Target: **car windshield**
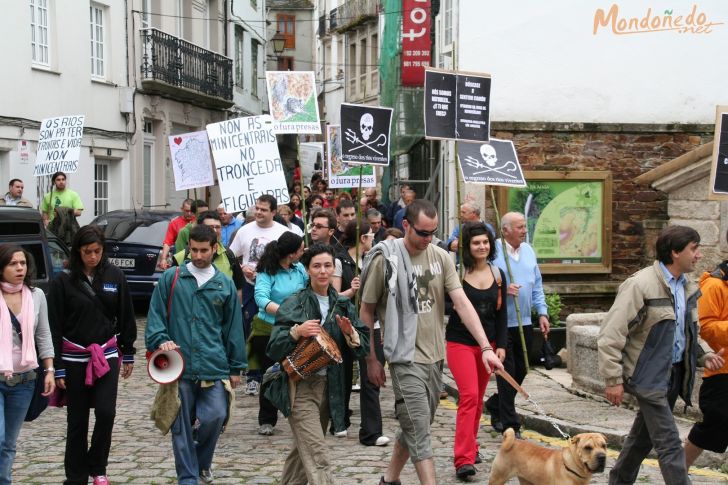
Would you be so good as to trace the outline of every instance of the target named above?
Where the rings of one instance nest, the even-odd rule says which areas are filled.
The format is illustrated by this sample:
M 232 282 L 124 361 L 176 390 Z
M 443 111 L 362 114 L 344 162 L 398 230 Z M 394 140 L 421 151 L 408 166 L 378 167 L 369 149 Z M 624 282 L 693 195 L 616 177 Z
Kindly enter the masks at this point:
M 129 243 L 138 243 L 155 246 L 161 246 L 166 232 L 169 221 L 165 220 L 152 221 L 129 218 L 130 219 L 119 219 L 99 221 L 98 225 L 104 229 L 105 236 L 109 240 L 123 241 Z

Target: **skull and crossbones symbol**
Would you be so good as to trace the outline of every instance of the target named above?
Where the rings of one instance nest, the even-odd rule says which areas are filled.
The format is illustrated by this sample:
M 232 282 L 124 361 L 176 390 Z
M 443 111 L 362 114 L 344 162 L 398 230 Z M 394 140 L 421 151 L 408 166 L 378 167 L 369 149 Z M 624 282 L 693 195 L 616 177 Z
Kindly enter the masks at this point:
M 499 166 L 498 165 L 498 160 L 496 151 L 494 147 L 488 144 L 483 144 L 480 148 L 480 154 L 483 161 L 482 162 L 471 156 L 466 156 L 465 161 L 468 166 L 478 169 L 484 169 L 473 173 L 473 175 L 478 175 L 489 172 L 495 172 L 501 175 L 515 179 L 519 177 L 505 172 L 514 172 L 518 169 L 516 165 L 513 161 L 509 161 Z
M 374 117 L 369 113 L 365 113 L 360 117 L 359 130 L 362 138 L 352 129 L 346 129 L 344 134 L 348 142 L 358 145 L 348 151 L 349 153 L 365 147 L 381 156 L 384 154 L 375 148 L 373 147 L 381 147 L 387 144 L 387 137 L 384 133 L 380 134 L 375 138 L 369 141 L 373 134 Z

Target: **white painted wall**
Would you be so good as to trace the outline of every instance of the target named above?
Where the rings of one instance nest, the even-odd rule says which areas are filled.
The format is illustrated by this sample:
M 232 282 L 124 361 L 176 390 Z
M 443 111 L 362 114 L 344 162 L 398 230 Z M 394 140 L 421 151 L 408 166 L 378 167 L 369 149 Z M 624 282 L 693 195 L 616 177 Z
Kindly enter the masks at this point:
M 49 0 L 50 12 L 50 67 L 33 67 L 31 49 L 30 9 L 27 1 L 3 2 L 3 14 L 0 18 L 0 30 L 5 41 L 0 44 L 0 57 L 3 61 L 3 76 L 0 76 L 0 91 L 3 95 L 0 105 L 0 116 L 25 119 L 39 122 L 45 118 L 62 115 L 84 114 L 86 128 L 82 143 L 79 171 L 68 176 L 69 186 L 79 193 L 86 207 L 79 223 L 86 224 L 93 218 L 94 176 L 94 154 L 107 156 L 108 150 L 112 150 L 115 195 L 109 207 L 120 208 L 127 202 L 121 194 L 128 193 L 130 184 L 128 172 L 129 156 L 126 141 L 107 137 L 100 133 L 90 134 L 88 128 L 95 128 L 115 132 L 126 132 L 126 121 L 119 108 L 120 93 L 126 85 L 126 40 L 124 0 L 104 0 L 98 3 L 104 6 L 105 80 L 91 80 L 89 2 L 64 2 Z M 25 196 L 37 204 L 36 181 L 32 175 L 38 136 L 38 130 L 24 129 L 0 122 L 0 177 L 0 189 L 5 192 L 8 180 L 15 177 L 22 178 L 26 185 Z M 30 156 L 28 163 L 21 161 L 17 148 L 19 138 L 29 141 Z
M 232 6 L 228 37 L 228 56 L 235 59 L 235 24 L 241 26 L 245 30 L 244 41 L 244 84 L 242 88 L 234 86 L 234 97 L 235 105 L 246 113 L 254 115 L 260 114 L 264 108 L 267 109 L 267 101 L 265 97 L 264 82 L 260 78 L 264 77 L 266 34 L 265 20 L 266 2 L 262 0 L 258 0 L 257 8 L 253 8 L 250 1 L 243 1 L 233 2 Z M 258 68 L 257 95 L 253 95 L 251 72 L 251 66 L 252 58 L 251 47 L 253 39 L 260 43 L 258 55 Z
M 493 75 L 492 120 L 517 121 L 653 123 L 714 123 L 715 105 L 728 103 L 728 65 L 725 61 L 725 50 L 728 45 L 728 3 L 723 0 L 703 0 L 699 2 L 673 2 L 668 4 L 647 0 L 608 2 L 522 0 L 517 3 L 474 0 L 460 0 L 456 15 L 458 19 L 457 64 L 461 71 L 489 72 Z M 698 14 L 704 13 L 708 22 L 721 23 L 712 27 L 712 32 L 697 34 L 669 31 L 616 35 L 608 28 L 601 28 L 593 35 L 595 13 L 598 8 L 609 9 L 614 3 L 619 7 L 619 18 L 644 17 L 648 10 L 661 17 L 666 8 L 671 8 L 673 17 L 689 15 L 694 3 Z

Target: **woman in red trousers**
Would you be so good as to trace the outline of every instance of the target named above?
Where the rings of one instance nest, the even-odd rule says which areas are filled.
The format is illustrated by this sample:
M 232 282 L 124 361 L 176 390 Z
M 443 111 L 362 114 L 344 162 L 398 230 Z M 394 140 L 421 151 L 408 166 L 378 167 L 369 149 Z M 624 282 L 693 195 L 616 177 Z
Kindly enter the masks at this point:
M 457 312 L 452 312 L 446 329 L 447 359 L 449 368 L 455 380 L 460 395 L 456 421 L 454 460 L 457 478 L 464 479 L 477 473 L 473 465 L 480 462 L 477 438 L 485 391 L 490 375 L 486 371 L 482 361 L 481 349 L 461 320 Z M 465 272 L 462 287 L 479 315 L 485 332 L 498 357 L 503 362 L 507 340 L 506 293 L 505 276 L 499 268 L 491 263 L 496 253 L 494 237 L 483 222 L 465 224 L 462 232 L 463 262 Z

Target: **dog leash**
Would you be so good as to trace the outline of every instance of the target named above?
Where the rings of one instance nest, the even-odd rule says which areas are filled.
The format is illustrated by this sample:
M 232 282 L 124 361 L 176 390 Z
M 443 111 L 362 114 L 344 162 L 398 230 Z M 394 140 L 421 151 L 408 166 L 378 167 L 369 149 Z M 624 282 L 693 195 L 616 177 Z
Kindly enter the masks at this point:
M 515 380 L 507 371 L 499 369 L 495 371 L 496 375 L 500 376 L 510 384 L 518 393 L 522 394 L 527 401 L 535 406 L 538 414 L 543 415 L 546 419 L 559 433 L 563 439 L 570 439 L 570 436 L 561 429 L 556 423 L 543 409 L 537 402 L 532 399 L 529 395 Z

